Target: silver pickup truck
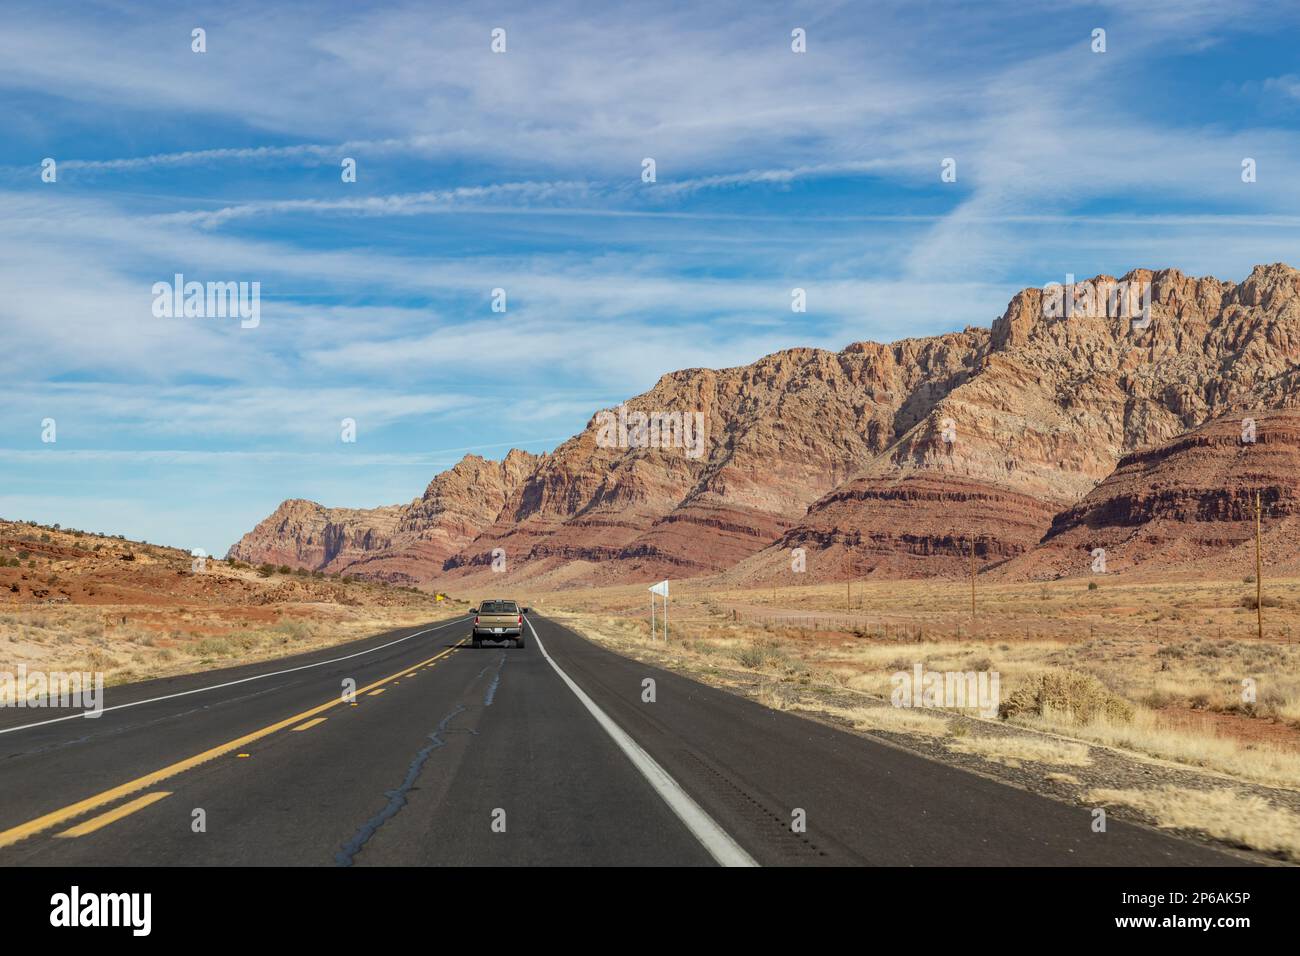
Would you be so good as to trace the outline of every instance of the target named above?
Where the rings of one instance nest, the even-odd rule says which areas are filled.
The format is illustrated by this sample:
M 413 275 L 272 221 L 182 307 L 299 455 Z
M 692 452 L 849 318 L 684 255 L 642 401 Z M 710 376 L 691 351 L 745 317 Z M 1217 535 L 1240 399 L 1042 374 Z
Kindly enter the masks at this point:
M 516 647 L 522 648 L 525 644 L 523 617 L 530 610 L 511 600 L 486 600 L 470 612 L 475 615 L 472 630 L 472 647 L 480 648 L 484 641 L 513 641 Z

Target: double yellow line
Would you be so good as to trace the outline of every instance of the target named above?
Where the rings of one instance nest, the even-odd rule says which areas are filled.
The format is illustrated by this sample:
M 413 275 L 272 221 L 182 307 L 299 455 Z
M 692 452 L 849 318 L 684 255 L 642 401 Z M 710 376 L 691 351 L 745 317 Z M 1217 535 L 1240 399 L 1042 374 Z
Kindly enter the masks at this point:
M 6 830 L 0 832 L 0 849 L 64 823 L 135 792 L 149 787 L 281 730 L 310 719 L 343 703 L 345 699 L 341 696 L 310 709 L 105 791 Z M 434 662 L 462 646 L 463 641 L 428 659 L 357 690 L 357 697 Z

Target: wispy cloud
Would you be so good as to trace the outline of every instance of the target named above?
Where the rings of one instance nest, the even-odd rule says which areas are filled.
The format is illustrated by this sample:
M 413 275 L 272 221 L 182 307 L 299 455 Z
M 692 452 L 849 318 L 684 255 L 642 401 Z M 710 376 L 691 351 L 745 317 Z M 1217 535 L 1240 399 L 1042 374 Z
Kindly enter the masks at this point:
M 183 211 L 158 215 L 153 218 L 160 224 L 187 223 L 211 228 L 238 219 L 256 216 L 341 213 L 369 216 L 413 216 L 446 211 L 482 201 L 542 202 L 558 199 L 582 199 L 590 193 L 590 185 L 582 182 L 517 182 L 400 194 L 327 199 L 277 200 L 247 202 L 211 210 Z
M 667 4 L 655 14 L 568 2 L 429 10 L 411 3 L 216 7 L 94 5 L 73 18 L 18 0 L 0 33 L 0 76 L 9 114 L 0 154 L 0 371 L 11 384 L 0 434 L 14 506 L 92 516 L 93 491 L 154 534 L 226 544 L 281 497 L 316 494 L 341 504 L 409 500 L 456 450 L 527 442 L 536 451 L 583 426 L 590 414 L 679 367 L 739 365 L 776 349 L 935 333 L 993 320 L 1017 288 L 1074 273 L 1168 266 L 1240 279 L 1254 262 L 1300 257 L 1300 177 L 1292 176 L 1300 136 L 1286 117 L 1300 90 L 1282 45 L 1298 14 L 1282 5 L 1207 2 L 989 4 Z M 263 318 L 260 328 L 152 316 L 151 285 L 181 272 L 191 279 L 260 281 Z M 199 522 L 186 517 L 194 466 L 221 473 L 223 501 Z M 339 418 L 358 419 L 359 447 L 338 448 Z M 58 448 L 36 447 L 44 416 L 59 419 Z M 360 163 L 357 183 L 341 183 L 338 164 L 349 155 Z M 509 382 L 478 373 L 486 360 L 509 365 Z M 508 53 L 489 51 L 490 29 L 508 29 Z M 209 53 L 190 52 L 192 27 L 207 29 Z M 1093 27 L 1109 30 L 1104 56 L 1088 49 Z M 790 51 L 792 27 L 807 29 L 808 53 Z M 40 182 L 39 161 L 59 162 L 58 182 Z M 808 312 L 790 310 L 793 287 L 807 291 Z M 1241 181 L 1242 158 L 1257 161 L 1257 182 Z M 656 160 L 657 182 L 641 182 L 642 159 Z M 956 160 L 956 182 L 939 180 L 943 159 Z M 1251 96 L 1208 85 L 1225 75 Z M 491 311 L 496 288 L 508 294 L 507 312 Z M 125 475 L 132 460 L 148 467 L 148 479 Z

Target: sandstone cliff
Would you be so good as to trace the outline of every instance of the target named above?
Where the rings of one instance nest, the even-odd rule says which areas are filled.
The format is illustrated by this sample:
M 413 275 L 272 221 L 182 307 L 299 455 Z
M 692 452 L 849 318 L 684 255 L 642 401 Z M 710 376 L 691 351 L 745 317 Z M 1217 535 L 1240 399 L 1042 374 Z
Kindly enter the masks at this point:
M 471 454 L 432 480 L 422 496 L 409 504 L 370 509 L 329 508 L 301 499 L 287 500 L 230 549 L 229 556 L 254 563 L 271 563 L 404 583 L 424 583 L 441 570 L 444 561 L 471 540 L 496 517 L 521 480 L 535 468 L 539 457 L 514 449 L 499 463 Z
M 991 327 L 889 344 L 857 343 L 839 352 L 787 349 L 740 368 L 675 371 L 543 457 L 514 451 L 499 464 L 470 456 L 442 475 L 412 504 L 359 512 L 288 501 L 231 550 L 235 556 L 406 581 L 494 580 L 564 586 L 721 573 L 738 582 L 789 578 L 794 549 L 801 549 L 808 580 L 965 574 L 972 546 L 980 569 L 1000 574 L 1045 575 L 1082 572 L 1078 551 L 1109 540 L 1119 567 L 1135 567 L 1235 546 L 1237 513 L 1190 535 L 1186 551 L 1167 550 L 1168 528 L 1189 529 L 1221 499 L 1254 487 L 1247 458 L 1224 459 L 1200 485 L 1190 479 L 1182 509 L 1139 508 L 1134 483 L 1145 480 L 1142 462 L 1161 462 L 1160 482 L 1210 466 L 1203 456 L 1223 436 L 1209 424 L 1231 431 L 1229 418 L 1295 407 L 1300 389 L 1300 272 L 1279 264 L 1257 267 L 1241 284 L 1137 269 L 1121 281 L 1151 284 L 1150 323 L 1095 308 L 1060 315 L 1036 288 L 1018 293 Z M 653 422 L 671 414 L 700 425 L 647 444 L 625 425 L 640 413 Z M 1285 446 L 1286 417 L 1268 420 L 1269 453 Z M 1285 467 L 1277 469 L 1270 487 L 1277 508 L 1288 498 Z M 1120 543 L 1117 528 L 1149 529 Z M 1088 287 L 1105 288 L 1116 280 L 1100 276 Z

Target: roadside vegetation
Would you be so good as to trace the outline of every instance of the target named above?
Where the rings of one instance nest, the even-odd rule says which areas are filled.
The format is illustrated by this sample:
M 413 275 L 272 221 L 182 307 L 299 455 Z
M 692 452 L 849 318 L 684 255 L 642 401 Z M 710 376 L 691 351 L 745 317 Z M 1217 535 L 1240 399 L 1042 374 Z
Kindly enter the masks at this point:
M 1253 637 L 1254 617 L 1240 621 L 1242 582 L 1124 583 L 1113 577 L 1090 589 L 1088 580 L 997 587 L 997 595 L 984 594 L 975 626 L 970 625 L 968 587 L 912 581 L 846 586 L 736 590 L 691 581 L 675 587 L 671 641 L 651 638 L 640 594 L 626 589 L 551 594 L 536 599 L 567 624 L 612 648 L 751 696 L 767 706 L 821 717 L 1072 800 L 1100 806 L 1100 793 L 1122 813 L 1300 861 L 1300 624 L 1300 581 L 1272 583 L 1277 607 L 1266 620 L 1265 641 Z M 997 717 L 980 716 L 972 709 L 891 707 L 893 676 L 920 665 L 925 672 L 998 672 L 1001 692 Z M 1236 804 L 1250 809 L 1250 824 L 1233 829 L 1214 818 Z M 966 598 L 966 618 L 950 611 Z
M 417 588 L 271 564 L 254 567 L 240 561 L 206 557 L 196 567 L 195 556 L 181 550 L 77 530 L 0 521 L 0 671 L 15 673 L 20 665 L 29 670 L 99 672 L 110 685 L 285 656 L 387 630 L 460 614 L 468 605 L 451 599 L 439 602 Z

